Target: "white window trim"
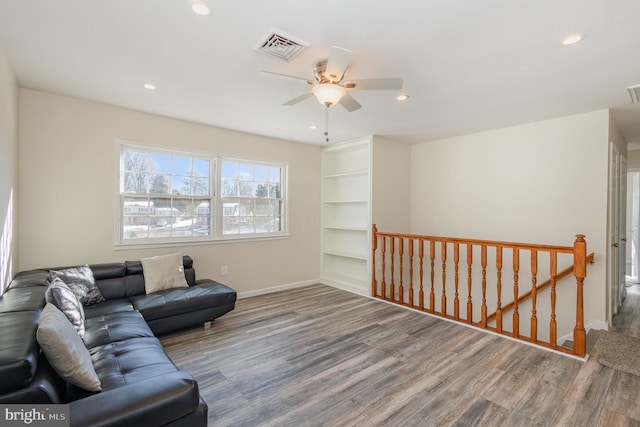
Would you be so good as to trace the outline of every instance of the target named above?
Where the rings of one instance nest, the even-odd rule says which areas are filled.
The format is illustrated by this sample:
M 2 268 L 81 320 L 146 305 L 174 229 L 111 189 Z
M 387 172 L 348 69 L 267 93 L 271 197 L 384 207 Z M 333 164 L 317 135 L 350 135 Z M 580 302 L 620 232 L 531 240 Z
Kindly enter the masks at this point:
M 114 250 L 123 250 L 166 247 L 193 246 L 258 241 L 280 240 L 289 238 L 289 203 L 288 192 L 289 166 L 287 162 L 278 162 L 255 159 L 248 159 L 198 151 L 185 150 L 145 144 L 118 139 L 115 145 L 116 168 L 115 173 Z M 211 160 L 210 173 L 211 203 L 213 207 L 210 212 L 211 235 L 180 238 L 156 239 L 152 241 L 147 240 L 123 239 L 122 234 L 122 225 L 124 216 L 122 210 L 124 193 L 121 192 L 122 153 L 124 149 L 135 149 L 145 151 L 172 154 L 182 154 L 189 157 L 197 157 Z M 278 232 L 256 234 L 255 233 L 224 235 L 222 227 L 223 217 L 221 210 L 222 203 L 221 188 L 221 164 L 222 160 L 258 165 L 283 168 L 284 176 L 281 183 L 281 191 L 284 207 L 282 217 L 282 230 Z

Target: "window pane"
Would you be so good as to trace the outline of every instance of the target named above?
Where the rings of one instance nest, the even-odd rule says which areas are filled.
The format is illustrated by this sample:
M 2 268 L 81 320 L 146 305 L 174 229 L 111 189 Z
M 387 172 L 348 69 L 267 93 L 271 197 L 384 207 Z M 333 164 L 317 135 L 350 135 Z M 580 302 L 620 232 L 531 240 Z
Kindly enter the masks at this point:
M 146 173 L 136 173 L 128 172 L 124 174 L 124 193 L 146 193 L 148 185 L 148 177 Z
M 237 181 L 235 180 L 231 180 L 223 179 L 222 182 L 222 187 L 221 192 L 223 197 L 231 196 L 233 197 L 238 196 L 238 190 Z
M 254 179 L 253 170 L 253 166 L 248 164 L 239 164 L 239 171 L 238 176 L 240 180 L 246 180 L 250 181 Z
M 268 179 L 268 167 L 266 166 L 261 166 L 257 165 L 254 167 L 255 179 L 257 181 L 267 181 Z
M 255 203 L 255 215 L 258 216 L 269 216 L 270 214 L 270 202 L 267 200 L 256 200 Z
M 199 177 L 209 177 L 210 173 L 210 161 L 202 159 L 193 159 L 193 175 Z
M 151 174 L 149 176 L 149 193 L 162 194 L 169 194 L 169 175 Z
M 222 163 L 221 172 L 222 178 L 234 179 L 237 178 L 238 174 L 238 164 L 234 162 L 223 161 Z
M 125 197 L 124 200 L 123 212 L 124 216 L 145 216 L 149 215 L 150 211 L 150 203 L 148 197 Z
M 256 185 L 255 197 L 262 198 L 268 197 L 268 184 L 265 182 L 257 182 Z
M 273 184 L 273 183 L 269 185 L 269 197 L 272 198 L 280 198 L 280 184 L 276 183 L 277 184 Z
M 171 197 L 155 197 L 150 199 L 150 216 L 169 217 L 174 215 L 171 205 Z M 152 223 L 153 226 L 153 220 Z
M 244 197 L 253 197 L 254 195 L 254 183 L 252 182 L 241 181 L 238 183 L 239 187 L 239 196 Z
M 148 153 L 139 151 L 131 150 L 125 150 L 123 158 L 123 169 L 126 171 L 149 171 L 149 162 Z
M 269 170 L 269 181 L 273 183 L 279 183 L 281 180 L 281 168 L 279 167 L 270 167 Z
M 171 171 L 173 175 L 185 175 L 190 176 L 192 173 L 191 160 L 192 159 L 188 157 L 174 156 L 172 158 L 172 169 Z
M 239 233 L 244 234 L 249 233 L 253 233 L 255 232 L 254 228 L 253 219 L 252 217 L 239 217 L 238 228 Z
M 171 187 L 171 193 L 175 195 L 191 195 L 191 178 L 186 176 L 172 176 Z
M 130 217 L 124 218 L 123 231 L 123 238 L 128 239 L 132 239 L 147 238 L 149 234 L 148 219 L 147 217 Z
M 149 171 L 164 174 L 170 174 L 171 170 L 170 169 L 170 156 L 165 154 L 154 153 L 150 153 L 150 166 Z
M 242 216 L 252 216 L 254 211 L 254 204 L 253 200 L 249 200 L 241 199 L 239 205 L 239 215 Z
M 208 201 L 204 201 L 196 204 L 196 215 L 201 216 L 210 216 L 210 204 Z
M 193 185 L 192 194 L 198 196 L 206 196 L 210 195 L 209 178 L 195 177 L 197 178 L 193 178 L 192 185 Z

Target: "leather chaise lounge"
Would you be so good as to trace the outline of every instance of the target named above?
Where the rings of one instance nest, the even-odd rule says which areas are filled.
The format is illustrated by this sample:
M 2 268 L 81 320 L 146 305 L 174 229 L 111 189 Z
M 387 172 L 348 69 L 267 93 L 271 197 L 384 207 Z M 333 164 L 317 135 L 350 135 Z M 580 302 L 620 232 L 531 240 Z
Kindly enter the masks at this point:
M 0 299 L 0 404 L 70 404 L 70 426 L 206 426 L 208 406 L 199 395 L 198 384 L 189 373 L 179 370 L 165 352 L 156 335 L 170 332 L 208 322 L 234 309 L 237 293 L 227 286 L 208 279 L 196 280 L 192 258 L 183 256 L 184 273 L 188 286 L 146 293 L 143 266 L 140 261 L 89 265 L 104 301 L 84 307 L 84 345 L 89 351 L 92 364 L 101 386 L 101 391 L 88 391 L 65 380 L 53 368 L 36 338 L 41 314 L 46 303 L 45 294 L 49 285 L 49 268 L 18 273 Z

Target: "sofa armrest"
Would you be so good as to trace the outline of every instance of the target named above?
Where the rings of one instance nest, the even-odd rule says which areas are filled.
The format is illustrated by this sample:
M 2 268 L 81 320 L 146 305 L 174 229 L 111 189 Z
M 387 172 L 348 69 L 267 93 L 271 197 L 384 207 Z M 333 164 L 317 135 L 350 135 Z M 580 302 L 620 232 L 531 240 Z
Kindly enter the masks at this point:
M 183 371 L 174 372 L 95 394 L 70 403 L 70 427 L 87 427 L 162 426 L 182 417 L 198 409 L 200 401 L 199 391 L 197 382 L 187 373 Z

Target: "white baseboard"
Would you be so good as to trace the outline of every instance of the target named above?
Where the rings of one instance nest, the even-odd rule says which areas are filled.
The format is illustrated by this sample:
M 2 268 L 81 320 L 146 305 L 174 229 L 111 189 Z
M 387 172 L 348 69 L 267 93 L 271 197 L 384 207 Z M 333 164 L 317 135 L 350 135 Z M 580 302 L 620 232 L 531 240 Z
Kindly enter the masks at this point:
M 238 292 L 237 298 L 241 299 L 261 295 L 292 289 L 298 288 L 321 283 L 320 279 L 309 280 L 280 285 L 248 291 Z
M 363 296 L 369 297 L 370 295 L 368 289 L 364 289 L 360 286 L 355 285 L 351 283 L 326 279 L 320 279 L 320 283 L 353 293 Z

